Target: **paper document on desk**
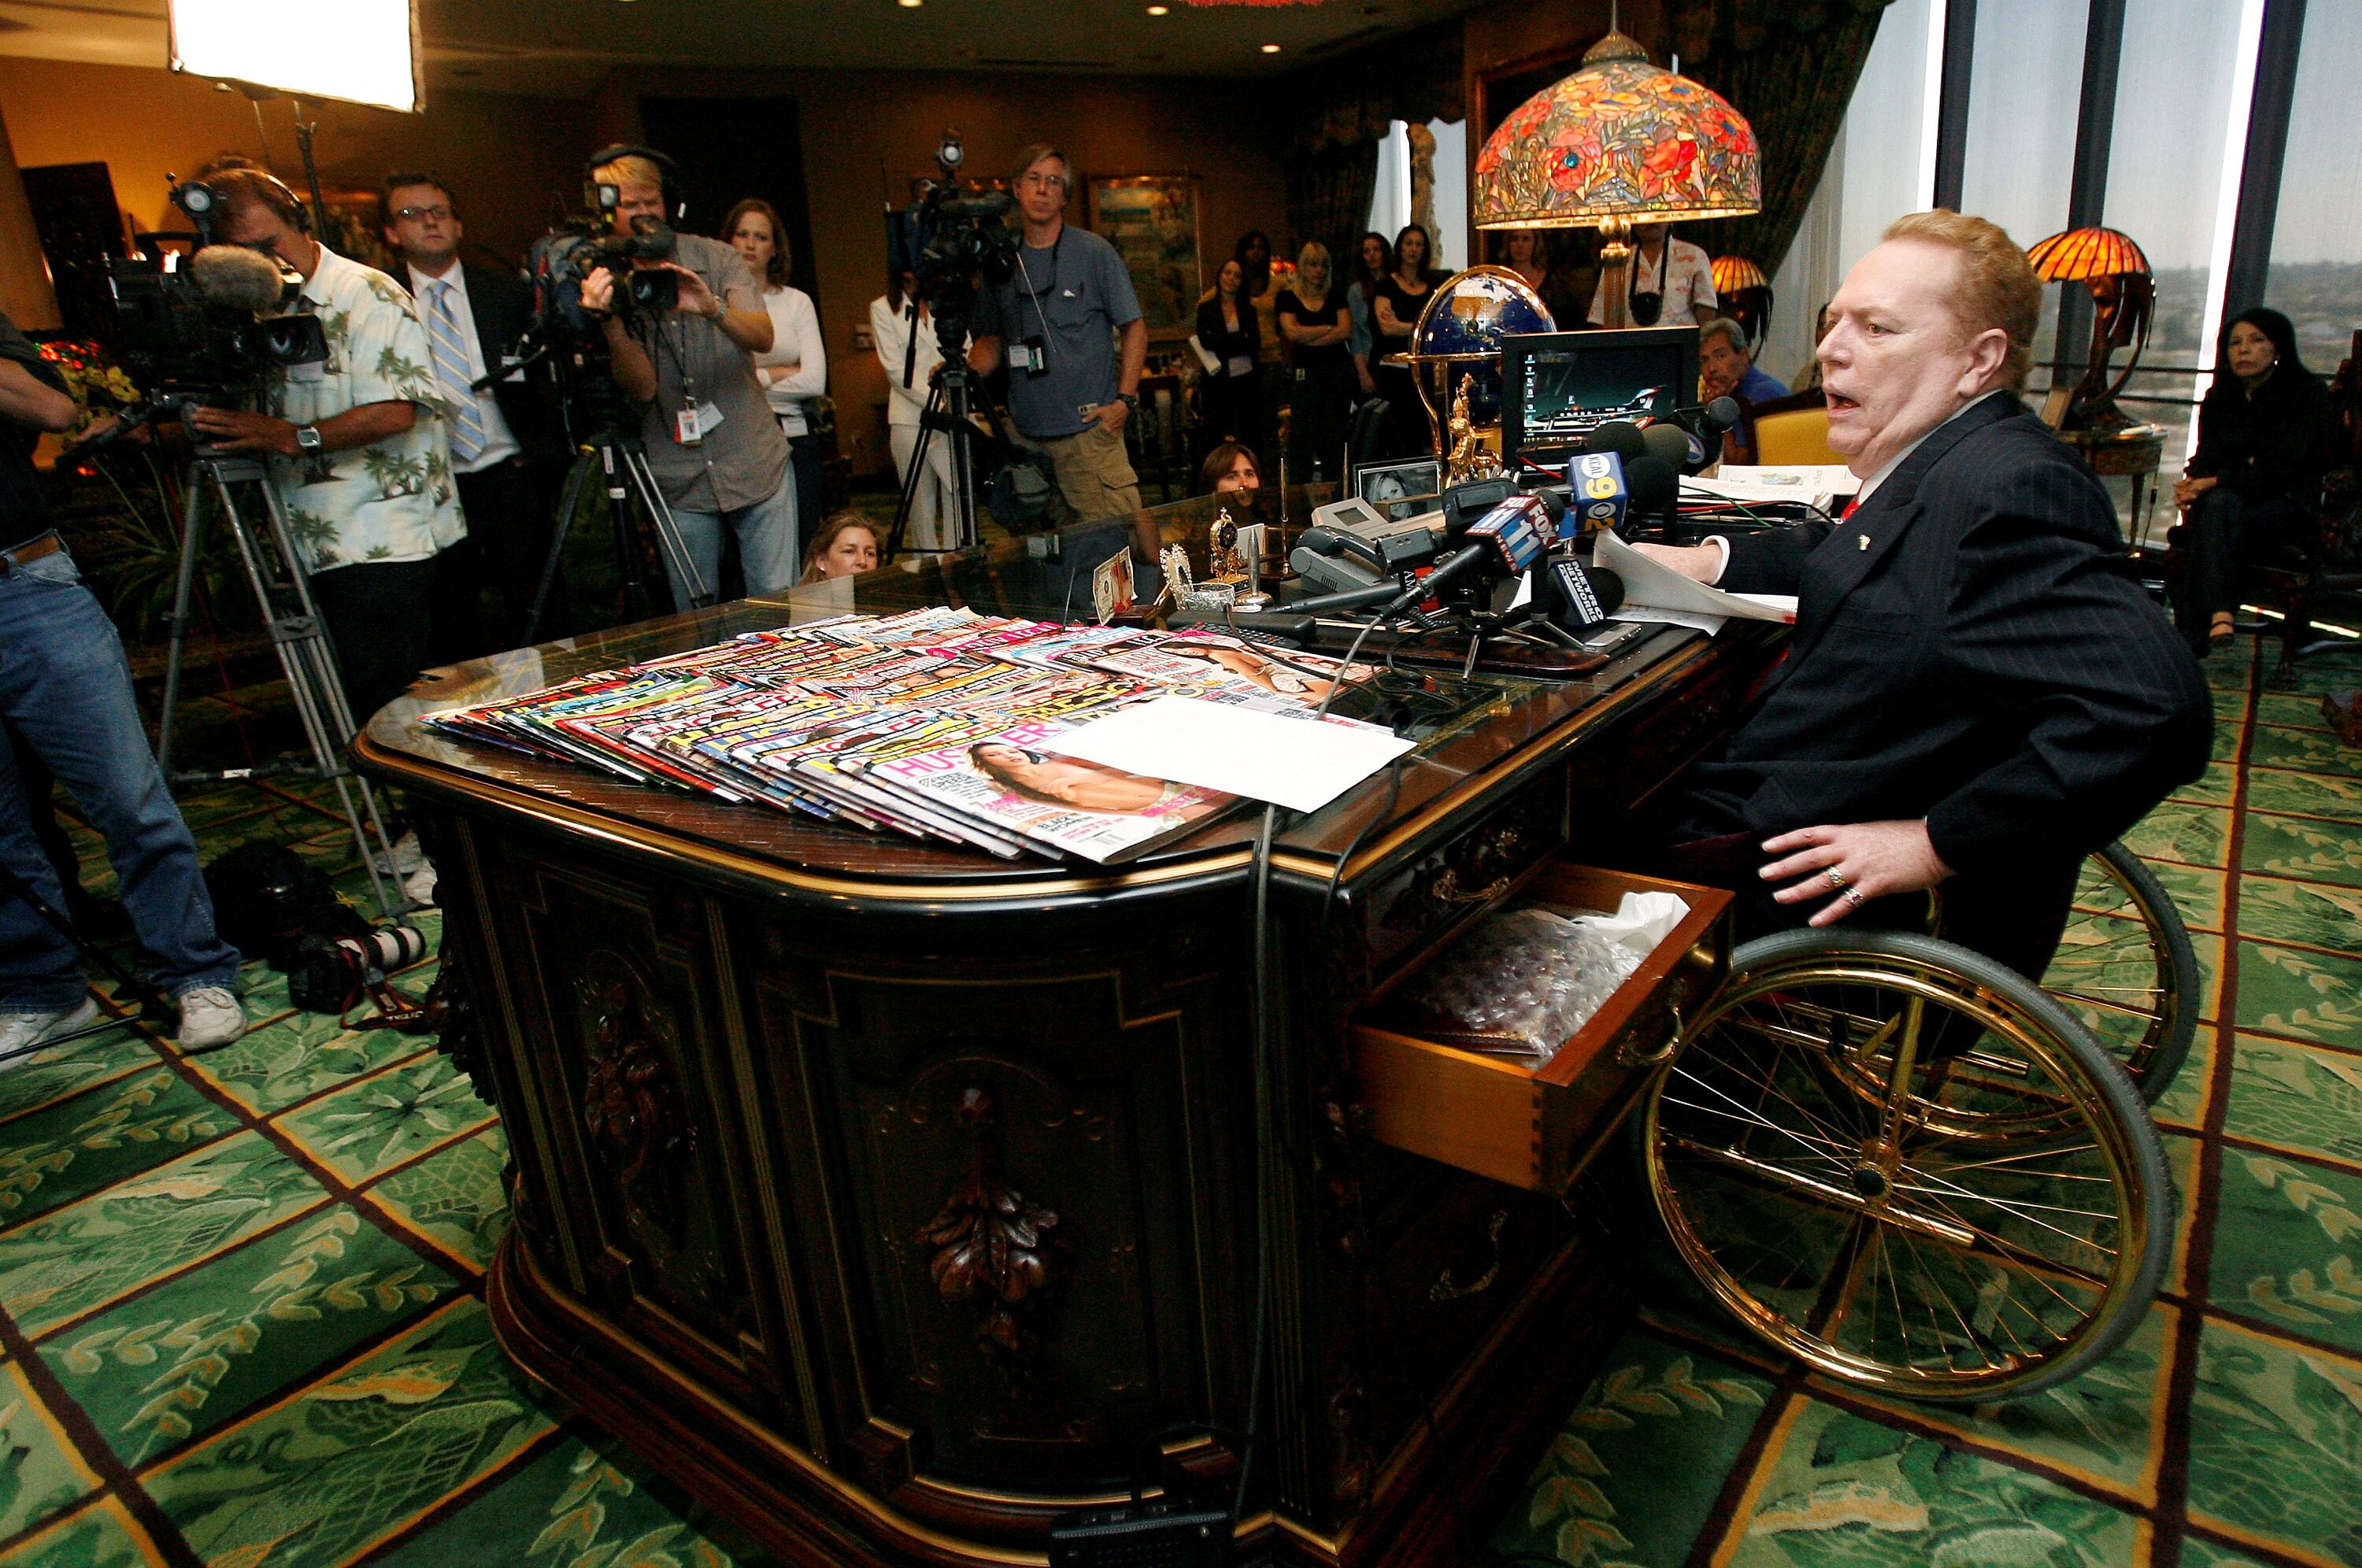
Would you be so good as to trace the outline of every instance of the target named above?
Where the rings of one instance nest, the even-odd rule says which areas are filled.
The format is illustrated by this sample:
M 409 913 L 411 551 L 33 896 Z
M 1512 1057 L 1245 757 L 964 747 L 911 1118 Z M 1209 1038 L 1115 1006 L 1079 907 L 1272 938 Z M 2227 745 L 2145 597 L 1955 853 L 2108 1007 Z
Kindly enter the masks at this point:
M 1315 811 L 1414 745 L 1382 726 L 1334 718 L 1319 723 L 1187 698 L 1164 697 L 1086 722 L 1042 744 L 1040 748 L 1103 767 L 1273 802 L 1305 812 Z
M 1749 503 L 1774 502 L 1802 502 L 1826 512 L 1834 510 L 1837 502 L 1859 491 L 1860 480 L 1845 465 L 1802 465 L 1775 467 L 1725 464 L 1712 477 L 1697 476 L 1682 480 L 1683 493 Z
M 1679 624 L 1714 635 L 1729 620 L 1738 619 L 1794 624 L 1797 601 L 1792 596 L 1732 593 L 1700 583 L 1636 550 L 1609 530 L 1596 536 L 1595 566 L 1615 572 L 1623 583 L 1623 602 L 1611 619 Z

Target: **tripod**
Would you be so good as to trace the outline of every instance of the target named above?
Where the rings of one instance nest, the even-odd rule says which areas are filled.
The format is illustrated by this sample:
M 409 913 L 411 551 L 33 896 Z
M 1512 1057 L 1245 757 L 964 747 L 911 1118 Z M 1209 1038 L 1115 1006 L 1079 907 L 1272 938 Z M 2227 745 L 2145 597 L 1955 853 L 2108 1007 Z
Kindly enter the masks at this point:
M 951 442 L 955 549 L 971 548 L 978 542 L 970 447 L 977 435 L 971 417 L 977 377 L 967 365 L 963 346 L 966 335 L 964 319 L 938 315 L 935 319 L 942 363 L 940 375 L 930 391 L 902 486 L 897 512 L 880 562 L 899 559 L 918 491 L 925 474 L 929 443 L 940 430 Z M 916 351 L 916 324 L 913 320 L 911 347 L 906 350 L 906 385 Z
M 602 475 L 620 578 L 618 595 L 628 619 L 628 606 L 635 597 L 656 615 L 670 609 L 668 586 L 647 584 L 640 574 L 642 517 L 666 558 L 690 590 L 691 608 L 709 608 L 716 598 L 692 559 L 636 437 L 604 426 L 590 437 L 569 472 L 560 496 L 553 538 L 523 631 L 522 646 L 533 646 L 582 497 L 594 472 Z M 666 597 L 655 597 L 660 586 Z
M 192 457 L 184 481 L 184 513 L 157 750 L 160 769 L 170 783 L 214 783 L 296 771 L 333 782 L 382 916 L 390 920 L 409 905 L 388 890 L 370 840 L 372 833 L 388 868 L 395 862 L 373 790 L 344 762 L 344 751 L 357 732 L 332 650 L 292 540 L 279 495 L 263 459 L 210 453 L 200 447 Z M 306 735 L 312 764 L 273 764 L 244 768 L 172 772 L 171 753 L 185 636 L 208 490 L 218 499 Z M 269 535 L 259 537 L 239 509 L 237 491 L 242 486 L 259 495 Z

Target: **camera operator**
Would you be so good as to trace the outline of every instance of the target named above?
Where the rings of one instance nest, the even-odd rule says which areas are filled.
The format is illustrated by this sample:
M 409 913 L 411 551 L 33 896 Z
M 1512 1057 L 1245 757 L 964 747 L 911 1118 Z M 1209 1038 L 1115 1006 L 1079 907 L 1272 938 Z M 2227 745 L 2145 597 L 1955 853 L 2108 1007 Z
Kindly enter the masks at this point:
M 469 389 L 492 370 L 514 363 L 535 310 L 533 290 L 517 270 L 474 266 L 458 259 L 465 230 L 451 188 L 432 172 L 390 174 L 381 186 L 381 220 L 386 242 L 403 256 L 408 286 L 426 327 L 436 376 L 455 411 L 448 431 L 451 462 L 469 537 L 445 556 L 453 568 L 437 583 L 459 600 L 447 617 L 455 631 L 475 629 L 480 584 L 491 590 L 498 608 L 494 623 L 464 646 L 432 650 L 436 663 L 509 647 L 522 634 L 551 546 L 558 491 L 571 456 L 541 368 L 514 370 L 480 393 Z M 555 581 L 536 634 L 546 639 L 570 633 L 562 577 Z
M 309 235 L 309 215 L 285 183 L 253 167 L 216 167 L 201 175 L 220 194 L 222 240 L 274 255 L 304 280 L 296 309 L 319 317 L 330 349 L 326 363 L 293 367 L 272 379 L 266 413 L 204 407 L 190 409 L 187 423 L 222 452 L 266 455 L 315 603 L 329 634 L 353 719 L 359 725 L 405 690 L 436 647 L 458 639 L 433 627 L 435 605 L 453 596 L 437 591 L 438 557 L 468 535 L 449 469 L 447 396 L 436 382 L 427 332 L 405 290 L 383 273 L 336 254 Z
M 25 437 L 72 428 L 76 411 L 60 379 L 4 315 L 0 317 L 0 527 L 12 542 L 0 551 L 0 722 L 67 786 L 89 820 L 105 836 L 138 943 L 155 958 L 154 982 L 180 1004 L 179 1043 L 185 1053 L 219 1048 L 242 1035 L 247 1021 L 231 989 L 241 958 L 218 934 L 192 838 L 149 749 L 120 640 L 52 525 Z M 72 945 L 23 900 L 0 889 L 0 1052 L 13 1052 L 88 1025 L 98 1017 Z M 35 832 L 33 812 L 49 802 L 29 801 L 12 744 L 0 744 L 0 863 L 53 909 L 63 908 L 68 895 Z
M 1100 236 L 1065 226 L 1062 214 L 1071 188 L 1070 165 L 1062 151 L 1038 144 L 1022 152 L 1013 186 L 1024 230 L 1017 273 L 1008 282 L 983 289 L 974 317 L 969 365 L 981 375 L 1005 362 L 1010 371 L 1009 406 L 1022 442 L 1050 455 L 1062 495 L 1079 521 L 1091 521 L 1136 511 L 1140 504 L 1137 478 L 1125 449 L 1122 428 L 1138 405 L 1137 389 L 1145 361 L 1147 331 L 1129 273 L 1113 246 Z
M 616 278 L 603 267 L 587 275 L 581 292 L 584 311 L 601 318 L 614 381 L 646 408 L 644 442 L 647 458 L 707 592 L 718 587 L 724 525 L 736 536 L 748 593 L 763 594 L 794 586 L 800 571 L 794 493 L 788 443 L 756 375 L 754 356 L 771 348 L 775 330 L 756 280 L 731 245 L 685 233 L 677 237 L 673 260 L 635 259 L 636 271 L 668 270 L 678 277 L 679 301 L 675 309 L 631 326 L 613 310 Z M 630 234 L 634 218 L 666 219 L 663 171 L 649 158 L 628 152 L 591 170 L 591 180 L 619 191 L 613 219 L 617 234 Z M 693 594 L 668 554 L 665 564 L 677 608 L 688 610 Z

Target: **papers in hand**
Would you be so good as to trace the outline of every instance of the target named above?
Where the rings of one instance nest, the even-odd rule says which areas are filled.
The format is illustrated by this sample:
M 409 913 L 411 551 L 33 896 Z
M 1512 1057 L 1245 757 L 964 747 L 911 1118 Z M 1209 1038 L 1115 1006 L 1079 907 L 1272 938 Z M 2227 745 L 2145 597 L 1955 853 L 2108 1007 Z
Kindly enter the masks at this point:
M 1732 618 L 1794 624 L 1797 602 L 1794 597 L 1732 593 L 1695 581 L 1633 548 L 1609 530 L 1596 536 L 1595 566 L 1615 572 L 1622 580 L 1625 597 L 1614 619 L 1669 624 L 1691 627 L 1714 635 Z
M 1378 726 L 1335 718 L 1320 723 L 1187 698 L 1164 697 L 1087 722 L 1041 743 L 1041 748 L 1110 768 L 1272 802 L 1304 812 L 1317 810 L 1393 759 L 1413 749 L 1414 743 Z

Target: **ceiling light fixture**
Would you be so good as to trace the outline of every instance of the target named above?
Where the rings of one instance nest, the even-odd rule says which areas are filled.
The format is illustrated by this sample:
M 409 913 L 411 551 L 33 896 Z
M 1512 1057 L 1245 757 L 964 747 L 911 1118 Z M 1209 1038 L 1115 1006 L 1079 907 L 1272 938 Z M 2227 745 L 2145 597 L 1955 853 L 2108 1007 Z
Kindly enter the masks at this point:
M 1275 43 L 1266 43 L 1261 46 L 1261 52 L 1267 54 L 1275 54 L 1281 51 L 1281 46 Z
M 1146 6 L 1146 14 L 1151 17 L 1164 17 L 1169 15 L 1170 7 L 1165 5 L 1158 4 Z

